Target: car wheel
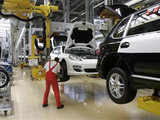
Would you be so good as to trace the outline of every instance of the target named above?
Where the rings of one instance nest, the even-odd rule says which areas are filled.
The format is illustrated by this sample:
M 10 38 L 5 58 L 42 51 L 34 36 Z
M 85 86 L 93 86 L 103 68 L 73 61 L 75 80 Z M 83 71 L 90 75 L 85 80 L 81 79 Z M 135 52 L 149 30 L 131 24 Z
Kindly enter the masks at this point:
M 6 86 L 7 85 L 8 85 L 10 78 L 9 80 L 9 75 L 8 74 L 5 70 L 1 69 L 0 70 L 0 88 L 2 88 Z
M 123 104 L 131 102 L 136 96 L 137 90 L 132 88 L 129 84 L 128 74 L 120 68 L 114 68 L 108 73 L 107 77 L 106 86 L 108 91 L 109 97 L 110 95 L 111 100 L 118 104 Z
M 59 75 L 60 81 L 58 82 L 64 82 L 69 80 L 70 78 L 67 73 L 67 66 L 65 62 L 63 62 L 59 65 L 61 65 L 60 73 L 60 77 Z

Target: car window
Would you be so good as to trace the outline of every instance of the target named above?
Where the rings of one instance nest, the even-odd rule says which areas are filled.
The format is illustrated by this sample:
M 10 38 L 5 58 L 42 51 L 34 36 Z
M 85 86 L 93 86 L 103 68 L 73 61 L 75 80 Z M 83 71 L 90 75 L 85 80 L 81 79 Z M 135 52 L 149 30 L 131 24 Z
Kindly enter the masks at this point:
M 61 51 L 60 47 L 58 47 L 54 49 L 53 52 L 55 54 L 60 54 L 61 52 Z
M 149 14 L 148 11 L 150 10 L 145 10 L 144 12 L 137 14 L 134 16 L 130 24 L 130 27 L 127 35 L 141 34 L 142 33 L 151 32 L 155 31 L 160 30 L 160 14 L 159 15 L 158 11 L 160 12 L 160 10 L 157 11 L 157 13 L 152 12 L 152 13 Z M 155 8 L 156 10 L 156 7 L 152 8 L 149 9 L 153 11 L 154 11 Z
M 56 46 L 60 46 L 65 44 L 67 40 L 67 35 L 62 35 L 64 34 L 60 35 L 57 35 L 51 38 L 53 42 L 53 45 Z
M 121 21 L 117 27 L 116 27 L 114 32 L 113 35 L 114 38 L 119 38 L 123 37 L 124 32 L 125 30 L 130 17 L 125 18 L 123 21 L 122 19 L 122 23 Z

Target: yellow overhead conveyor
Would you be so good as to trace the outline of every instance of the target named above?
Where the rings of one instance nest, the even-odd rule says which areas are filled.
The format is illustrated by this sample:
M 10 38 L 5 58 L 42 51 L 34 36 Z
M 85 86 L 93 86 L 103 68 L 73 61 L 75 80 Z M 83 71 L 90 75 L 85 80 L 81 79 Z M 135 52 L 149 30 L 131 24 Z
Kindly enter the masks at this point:
M 37 13 L 42 15 L 45 19 L 43 19 L 45 22 L 45 36 L 47 52 L 46 57 L 46 59 L 49 52 L 50 46 L 50 24 L 51 22 L 49 18 L 49 14 L 52 12 L 55 12 L 59 10 L 58 6 L 49 5 L 45 5 L 35 6 L 35 3 L 30 1 L 31 0 L 4 0 L 0 2 L 1 8 L 0 12 L 1 16 L 9 18 L 12 17 L 14 17 L 20 20 L 28 22 L 33 20 L 30 17 L 32 13 Z M 45 73 L 42 66 L 38 64 L 34 65 L 35 62 L 38 62 L 39 56 L 35 56 L 35 49 L 34 47 L 35 39 L 39 37 L 36 36 L 34 34 L 32 37 L 32 55 L 28 57 L 30 61 L 33 62 L 33 66 L 31 66 L 32 72 L 32 77 L 35 79 L 39 79 L 44 78 L 45 74 Z

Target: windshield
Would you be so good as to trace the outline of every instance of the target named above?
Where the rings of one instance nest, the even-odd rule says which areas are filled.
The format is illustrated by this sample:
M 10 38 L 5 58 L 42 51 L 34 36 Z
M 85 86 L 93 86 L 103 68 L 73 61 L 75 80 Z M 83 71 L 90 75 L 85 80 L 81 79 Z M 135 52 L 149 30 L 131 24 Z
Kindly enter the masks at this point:
M 79 56 L 85 59 L 85 58 L 88 59 L 96 59 L 97 57 L 96 53 L 94 49 L 84 48 L 72 48 L 69 50 L 67 50 L 67 54 L 68 53 Z
M 89 28 L 86 30 L 79 29 L 77 26 L 76 29 L 75 27 L 71 36 L 72 39 L 75 40 L 75 43 L 89 43 L 93 38 L 93 33 L 92 29 Z
M 149 32 L 158 31 L 160 27 L 160 7 L 158 6 L 156 6 L 151 8 L 147 10 L 146 10 L 141 13 L 135 15 L 132 20 L 129 27 L 130 27 L 130 28 L 127 35 L 131 35 L 145 33 Z
M 67 36 L 63 35 L 58 35 L 53 37 L 53 42 L 54 46 L 60 46 L 65 44 L 67 40 Z

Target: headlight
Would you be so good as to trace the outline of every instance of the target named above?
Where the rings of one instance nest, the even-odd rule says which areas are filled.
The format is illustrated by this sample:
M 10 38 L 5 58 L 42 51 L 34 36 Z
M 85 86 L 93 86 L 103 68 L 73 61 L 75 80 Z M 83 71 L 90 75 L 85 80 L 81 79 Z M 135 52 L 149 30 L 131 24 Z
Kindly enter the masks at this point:
M 83 59 L 81 57 L 74 55 L 69 55 L 69 59 L 76 61 L 82 61 Z

